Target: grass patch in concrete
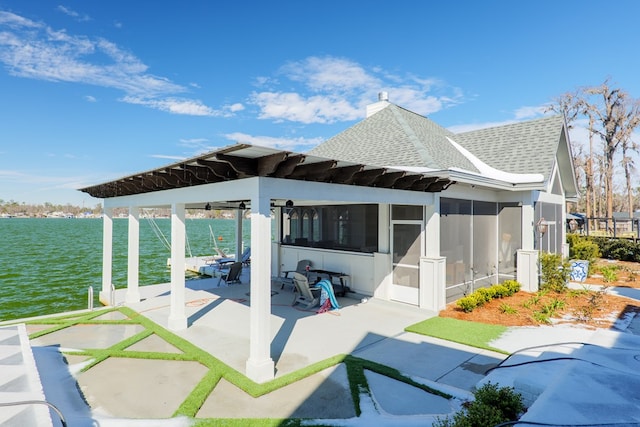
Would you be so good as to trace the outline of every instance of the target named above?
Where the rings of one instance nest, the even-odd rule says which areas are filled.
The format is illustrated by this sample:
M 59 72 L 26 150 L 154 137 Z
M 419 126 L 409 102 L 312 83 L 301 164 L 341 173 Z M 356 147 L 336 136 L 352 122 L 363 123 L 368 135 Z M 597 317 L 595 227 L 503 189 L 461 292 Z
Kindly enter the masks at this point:
M 190 361 L 198 362 L 210 369 L 174 412 L 173 417 L 184 416 L 193 418 L 197 426 L 244 426 L 248 425 L 263 426 L 300 426 L 303 420 L 297 419 L 201 419 L 195 418 L 201 407 L 223 377 L 229 382 L 253 397 L 259 397 L 301 380 L 340 363 L 345 363 L 356 414 L 360 415 L 360 394 L 370 392 L 363 370 L 370 370 L 446 398 L 452 397 L 418 383 L 394 369 L 365 359 L 343 354 L 334 356 L 268 382 L 260 384 L 253 381 L 244 375 L 198 347 L 167 330 L 139 313 L 126 307 L 115 308 L 85 313 L 31 321 L 26 323 L 52 325 L 51 327 L 30 335 L 31 339 L 77 325 L 84 324 L 141 325 L 144 330 L 107 348 L 99 349 L 89 349 L 65 352 L 68 354 L 89 356 L 93 359 L 82 371 L 88 370 L 110 357 L 165 360 Z M 177 353 L 151 352 L 126 350 L 131 346 L 153 334 L 183 352 Z M 102 320 L 96 318 L 115 309 L 128 318 L 118 320 Z
M 498 352 L 508 354 L 508 352 L 489 346 L 489 342 L 495 340 L 507 330 L 507 327 L 499 325 L 494 325 L 442 317 L 434 317 L 405 328 L 406 331 L 442 339 L 474 347 Z

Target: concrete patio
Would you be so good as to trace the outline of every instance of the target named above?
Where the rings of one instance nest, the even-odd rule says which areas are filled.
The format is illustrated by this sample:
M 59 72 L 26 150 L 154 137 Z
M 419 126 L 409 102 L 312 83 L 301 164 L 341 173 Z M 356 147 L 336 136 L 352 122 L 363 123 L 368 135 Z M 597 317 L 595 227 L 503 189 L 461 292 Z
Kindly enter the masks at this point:
M 359 298 L 339 298 L 341 309 L 323 313 L 290 306 L 294 296 L 291 288 L 275 282 L 272 287 L 271 352 L 276 368 L 276 379 L 336 355 L 349 354 L 394 368 L 417 381 L 442 390 L 458 398 L 448 401 L 392 379 L 367 371 L 366 375 L 374 400 L 369 403 L 378 413 L 402 417 L 423 417 L 423 421 L 454 412 L 475 384 L 484 377 L 485 369 L 500 362 L 504 355 L 404 332 L 406 326 L 425 319 L 434 314 L 413 307 L 371 299 L 364 301 Z M 92 426 L 97 420 L 101 426 L 138 419 L 155 420 L 154 425 L 183 425 L 184 417 L 171 418 L 179 406 L 207 373 L 206 367 L 190 361 L 136 359 L 127 357 L 111 357 L 84 372 L 80 371 L 89 358 L 70 354 L 75 350 L 111 348 L 145 329 L 139 325 L 109 324 L 127 318 L 117 310 L 96 318 L 94 324 L 77 324 L 30 340 L 47 399 L 61 409 L 70 425 Z M 197 413 L 197 418 L 307 418 L 354 425 L 363 422 L 356 414 L 345 365 L 338 364 L 259 397 L 254 397 L 224 379 L 218 383 Z M 243 374 L 249 352 L 249 287 L 247 283 L 217 287 L 218 278 L 187 281 L 186 305 L 189 318 L 189 328 L 173 332 Z M 143 301 L 127 306 L 165 328 L 169 312 L 169 284 L 140 287 Z M 124 350 L 180 354 L 179 350 L 154 334 Z M 48 328 L 44 325 L 26 325 L 29 333 Z M 124 290 L 116 292 L 116 304 L 122 304 L 125 296 Z M 404 393 L 388 393 L 399 387 L 406 388 Z
M 514 327 L 490 345 L 512 352 L 529 345 L 543 345 L 547 347 L 519 353 L 510 363 L 533 360 L 535 365 L 487 371 L 504 361 L 505 355 L 406 332 L 405 327 L 434 315 L 414 307 L 371 299 L 339 298 L 341 309 L 324 313 L 292 307 L 293 291 L 274 282 L 272 286 L 271 352 L 276 368 L 276 381 L 334 356 L 347 354 L 394 369 L 414 381 L 453 396 L 449 400 L 365 367 L 364 372 L 370 393 L 359 392 L 359 402 L 354 402 L 347 363 L 328 364 L 308 375 L 254 396 L 245 391 L 243 371 L 249 351 L 248 331 L 249 289 L 246 276 L 243 284 L 219 287 L 217 278 L 187 281 L 186 307 L 189 317 L 188 328 L 173 334 L 239 372 L 234 378 L 222 377 L 204 397 L 191 416 L 177 415 L 181 406 L 208 376 L 216 375 L 215 369 L 191 356 L 186 345 L 171 343 L 166 331 L 159 335 L 146 330 L 151 324 L 166 326 L 170 310 L 168 284 L 140 287 L 144 301 L 127 306 L 135 311 L 83 311 L 26 320 L 26 326 L 0 325 L 0 336 L 7 336 L 0 347 L 0 360 L 8 372 L 40 379 L 45 399 L 60 409 L 69 426 L 189 426 L 194 418 L 215 424 L 222 419 L 235 420 L 245 426 L 268 418 L 277 424 L 279 419 L 306 419 L 305 424 L 351 426 L 373 425 L 390 426 L 429 426 L 438 418 L 456 412 L 477 386 L 490 381 L 518 388 L 530 407 L 523 420 L 560 422 L 548 414 L 561 416 L 563 424 L 578 418 L 566 408 L 580 407 L 585 401 L 575 380 L 583 381 L 585 361 L 597 362 L 585 377 L 594 379 L 588 388 L 596 400 L 603 399 L 620 410 L 589 413 L 584 420 L 625 423 L 637 414 L 637 375 L 630 369 L 637 364 L 637 317 L 630 318 L 611 331 L 564 327 Z M 22 426 L 44 408 L 26 407 L 3 412 L 3 426 Z M 0 403 L 21 400 L 24 392 L 13 392 L 15 381 L 7 381 L 0 396 Z M 21 330 L 32 335 L 29 348 L 16 334 Z M 51 411 L 51 424 L 43 423 L 41 414 L 37 425 L 62 425 Z M 581 361 L 546 362 L 560 355 Z M 29 355 L 16 356 L 20 348 L 33 351 L 32 364 Z M 125 290 L 116 292 L 117 306 L 125 300 Z M 568 345 L 567 341 L 582 341 L 593 345 Z M 102 352 L 105 357 L 95 365 L 90 365 Z M 621 383 L 629 393 L 617 393 Z M 33 383 L 29 392 L 41 393 Z M 623 360 L 624 374 L 616 361 Z M 36 338 L 38 331 L 50 332 Z M 141 357 L 152 352 L 156 357 Z

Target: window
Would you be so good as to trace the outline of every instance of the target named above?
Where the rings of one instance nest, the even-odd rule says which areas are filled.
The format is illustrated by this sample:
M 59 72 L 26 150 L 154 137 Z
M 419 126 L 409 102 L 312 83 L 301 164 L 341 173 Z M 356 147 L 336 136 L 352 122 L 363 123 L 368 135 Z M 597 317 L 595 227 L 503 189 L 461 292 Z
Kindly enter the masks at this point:
M 290 221 L 290 233 L 289 237 L 290 241 L 294 242 L 297 237 L 298 239 L 298 230 L 300 221 L 299 220 L 299 215 L 297 210 L 292 210 L 289 215 Z
M 288 229 L 290 234 L 284 234 L 281 238 L 282 244 L 294 244 L 294 245 L 372 253 L 378 250 L 378 205 L 341 205 L 333 206 L 322 206 L 296 207 L 289 213 L 289 227 L 283 227 L 283 231 Z M 285 214 L 284 221 L 288 220 Z

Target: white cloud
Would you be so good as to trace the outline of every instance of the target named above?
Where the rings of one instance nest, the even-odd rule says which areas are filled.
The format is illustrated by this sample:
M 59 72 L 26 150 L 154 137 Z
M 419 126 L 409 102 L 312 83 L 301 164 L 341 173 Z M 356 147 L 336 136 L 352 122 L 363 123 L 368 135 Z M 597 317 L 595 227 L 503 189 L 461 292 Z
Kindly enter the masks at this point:
M 547 113 L 545 104 L 541 106 L 524 106 L 517 109 L 513 112 L 513 118 L 500 121 L 467 124 L 451 126 L 447 129 L 455 133 L 460 133 L 482 129 L 507 125 L 522 121 L 536 119 L 552 113 Z
M 449 87 L 443 82 L 434 78 L 409 75 L 403 76 L 389 73 L 379 67 L 367 68 L 351 60 L 327 56 L 323 57 L 310 57 L 303 60 L 289 62 L 278 71 L 281 77 L 288 79 L 286 91 L 279 91 L 280 81 L 263 77 L 256 80 L 257 84 L 264 86 L 264 90 L 254 92 L 250 97 L 248 102 L 259 107 L 259 118 L 277 121 L 288 121 L 304 123 L 329 123 L 354 120 L 364 117 L 366 105 L 375 102 L 380 91 L 389 92 L 390 101 L 424 115 L 430 114 L 462 101 L 463 97 L 461 89 Z
M 516 120 L 524 120 L 537 118 L 544 115 L 547 107 L 546 104 L 542 106 L 524 106 L 517 109 L 514 114 Z
M 223 114 L 211 108 L 196 100 L 172 98 L 158 99 L 147 99 L 131 96 L 122 97 L 122 101 L 132 104 L 142 105 L 173 114 L 178 114 L 196 116 L 220 116 Z
M 150 74 L 146 65 L 133 54 L 122 49 L 114 43 L 103 38 L 92 39 L 88 37 L 68 34 L 65 30 L 55 30 L 43 24 L 32 21 L 9 12 L 0 11 L 0 41 L 0 60 L 13 76 L 58 82 L 58 81 L 87 84 L 120 90 L 125 93 L 125 101 L 176 114 L 203 116 L 214 116 L 222 114 L 196 100 L 174 98 L 175 95 L 187 92 L 187 88 L 172 82 L 168 79 Z M 62 9 L 66 14 L 74 15 L 67 9 Z
M 301 61 L 291 62 L 283 66 L 281 70 L 290 80 L 300 82 L 313 91 L 346 92 L 354 90 L 357 91 L 363 87 L 369 87 L 379 85 L 380 81 L 366 71 L 363 67 L 356 63 L 347 59 L 331 57 L 310 57 Z
M 196 138 L 186 139 L 182 138 L 184 139 L 180 139 L 180 146 L 187 148 L 193 152 L 200 153 L 204 152 L 211 151 L 211 147 L 208 139 L 204 138 Z
M 292 151 L 305 151 L 317 145 L 324 140 L 321 138 L 314 138 L 310 139 L 306 138 L 278 138 L 266 136 L 260 136 L 250 135 L 243 133 L 237 132 L 223 135 L 228 139 L 236 143 L 250 144 Z
M 286 120 L 308 124 L 311 123 L 332 123 L 336 121 L 347 120 L 354 120 L 362 115 L 360 109 L 353 106 L 348 100 L 330 96 L 323 96 L 319 95 L 306 98 L 297 93 L 285 93 L 264 92 L 260 93 L 254 93 L 250 100 L 250 102 L 260 107 L 259 118 L 266 119 L 273 119 L 277 121 Z
M 162 159 L 164 159 L 182 161 L 180 160 L 184 160 L 188 157 L 182 156 L 169 155 L 157 154 L 153 154 L 148 157 Z
M 232 112 L 236 112 L 241 111 L 245 109 L 244 105 L 240 103 L 233 103 L 235 104 L 225 106 L 224 109 L 229 111 Z
M 84 97 L 86 101 L 94 103 L 95 102 L 97 102 L 97 100 L 94 96 L 88 95 Z
M 66 7 L 60 4 L 57 8 L 58 10 L 80 22 L 87 22 L 91 20 L 89 16 L 85 14 L 81 14 Z

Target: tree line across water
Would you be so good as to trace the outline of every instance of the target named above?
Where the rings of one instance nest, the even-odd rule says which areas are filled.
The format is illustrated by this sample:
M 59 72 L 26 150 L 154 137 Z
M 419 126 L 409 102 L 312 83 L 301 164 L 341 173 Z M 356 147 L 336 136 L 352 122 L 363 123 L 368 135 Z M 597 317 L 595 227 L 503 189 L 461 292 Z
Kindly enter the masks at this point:
M 19 203 L 15 201 L 5 201 L 0 199 L 0 217 L 23 217 L 34 218 L 57 217 L 71 217 L 75 218 L 84 217 L 100 217 L 104 211 L 101 202 L 92 207 L 78 206 L 70 204 L 55 204 L 47 202 L 43 204 L 35 204 Z M 215 218 L 224 218 L 229 216 L 229 212 L 217 210 L 212 210 L 196 209 L 198 210 L 187 209 L 187 217 Z M 169 208 L 156 208 L 147 210 L 141 214 L 156 217 L 170 217 L 171 211 Z M 113 212 L 113 217 L 126 217 L 129 213 L 128 208 L 115 208 Z

